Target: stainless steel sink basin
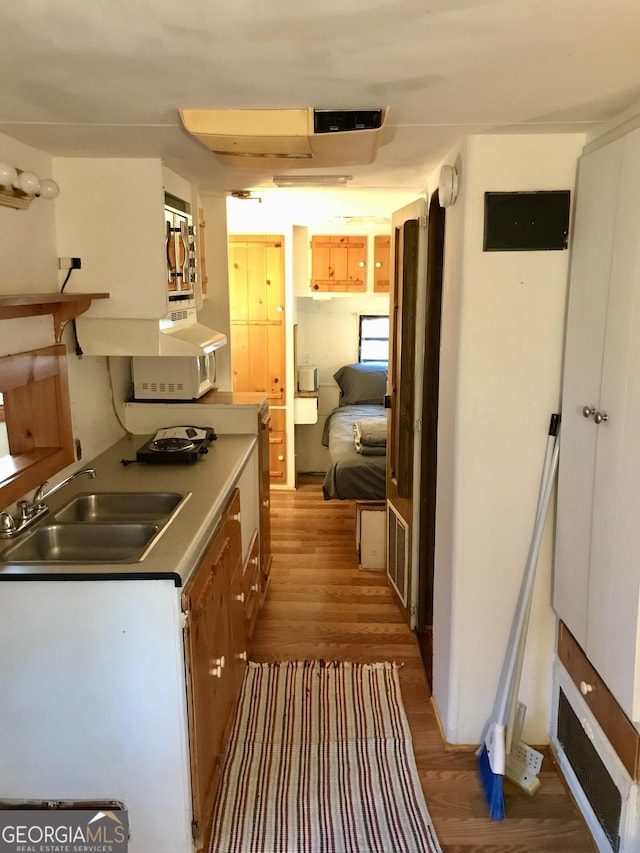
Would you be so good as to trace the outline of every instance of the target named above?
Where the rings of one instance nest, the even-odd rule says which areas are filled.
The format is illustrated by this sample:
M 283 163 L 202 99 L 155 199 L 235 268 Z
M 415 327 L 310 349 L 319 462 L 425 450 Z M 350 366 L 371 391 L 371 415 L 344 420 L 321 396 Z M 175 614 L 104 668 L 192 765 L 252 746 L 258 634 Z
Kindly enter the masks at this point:
M 48 524 L 35 527 L 15 544 L 4 552 L 2 558 L 3 562 L 22 563 L 131 563 L 139 561 L 150 543 L 159 532 L 158 526 L 150 523 L 105 524 L 85 523 L 70 524 Z
M 104 523 L 143 522 L 159 523 L 169 518 L 184 498 L 183 494 L 172 492 L 105 492 L 101 493 L 82 493 L 74 497 L 63 508 L 51 514 L 54 520 L 61 522 Z

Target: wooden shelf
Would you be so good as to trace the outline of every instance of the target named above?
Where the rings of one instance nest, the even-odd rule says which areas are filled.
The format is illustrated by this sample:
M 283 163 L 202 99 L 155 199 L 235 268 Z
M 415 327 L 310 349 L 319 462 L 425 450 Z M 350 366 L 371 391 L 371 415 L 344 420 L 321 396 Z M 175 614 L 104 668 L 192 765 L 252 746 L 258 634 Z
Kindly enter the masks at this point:
M 52 314 L 54 326 L 55 342 L 60 343 L 65 325 L 72 319 L 83 313 L 90 307 L 92 300 L 109 298 L 109 293 L 35 293 L 33 294 L 0 294 L 0 320 L 48 314 Z

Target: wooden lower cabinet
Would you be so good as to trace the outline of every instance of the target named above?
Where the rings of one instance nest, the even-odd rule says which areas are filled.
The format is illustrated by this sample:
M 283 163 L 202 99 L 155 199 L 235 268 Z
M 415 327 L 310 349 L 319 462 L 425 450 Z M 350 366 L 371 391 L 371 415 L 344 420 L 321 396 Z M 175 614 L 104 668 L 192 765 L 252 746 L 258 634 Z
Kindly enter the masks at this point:
M 259 414 L 258 434 L 259 476 L 260 552 L 260 564 L 262 573 L 265 578 L 269 578 L 272 557 L 271 548 L 270 501 L 270 445 L 271 413 L 268 407 Z
M 286 468 L 287 464 L 286 455 L 286 408 L 270 408 L 271 418 L 271 422 L 269 434 L 270 478 L 270 482 L 276 484 L 286 482 Z
M 187 704 L 190 748 L 194 838 L 198 851 L 208 845 L 214 807 L 227 738 L 240 689 L 246 660 L 238 653 L 244 650 L 244 625 L 238 618 L 234 593 L 237 574 L 242 575 L 239 493 L 236 489 L 223 515 L 222 523 L 197 571 L 183 593 L 185 659 L 187 683 Z

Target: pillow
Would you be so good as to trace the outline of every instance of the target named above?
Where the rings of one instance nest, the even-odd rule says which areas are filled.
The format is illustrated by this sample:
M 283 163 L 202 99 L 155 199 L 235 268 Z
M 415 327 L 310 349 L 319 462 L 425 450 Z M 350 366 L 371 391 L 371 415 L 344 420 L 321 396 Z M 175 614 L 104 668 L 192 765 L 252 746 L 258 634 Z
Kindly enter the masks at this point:
M 333 376 L 341 391 L 339 406 L 363 404 L 372 405 L 383 405 L 387 384 L 387 365 L 383 363 L 358 363 L 341 367 Z

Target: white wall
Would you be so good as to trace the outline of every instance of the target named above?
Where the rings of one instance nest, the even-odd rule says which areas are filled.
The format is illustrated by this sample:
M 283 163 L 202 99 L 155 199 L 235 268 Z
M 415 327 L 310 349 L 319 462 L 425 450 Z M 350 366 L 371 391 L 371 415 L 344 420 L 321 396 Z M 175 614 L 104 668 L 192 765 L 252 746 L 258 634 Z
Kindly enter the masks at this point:
M 0 207 L 0 256 L 3 274 L 0 280 L 0 293 L 56 292 L 62 284 L 62 275 L 57 268 L 55 202 L 36 199 L 26 211 Z M 109 386 L 105 359 L 92 357 L 76 358 L 72 344 L 70 325 L 62 338 L 67 347 L 71 406 L 74 436 L 81 441 L 84 461 L 103 451 L 123 434 L 111 409 Z M 0 321 L 0 357 L 54 344 L 53 322 L 50 315 Z M 42 153 L 0 134 L 0 160 L 7 161 L 21 169 L 34 170 L 41 178 L 52 175 L 52 158 Z M 124 400 L 124 390 L 128 385 L 128 359 L 111 359 L 117 400 Z M 77 462 L 54 479 L 60 479 L 76 467 Z M 65 188 L 61 183 L 60 194 L 64 194 Z
M 446 160 L 458 163 L 461 189 L 456 205 L 448 209 L 446 225 L 440 392 L 434 629 L 434 698 L 448 742 L 477 743 L 491 710 L 531 535 L 550 416 L 559 406 L 569 252 L 482 252 L 484 191 L 574 189 L 576 162 L 584 142 L 584 135 L 472 136 Z M 548 741 L 555 620 L 550 604 L 553 523 L 548 524 L 540 556 L 520 696 L 529 708 L 524 736 L 534 744 Z
M 228 280 L 227 202 L 226 195 L 205 194 L 201 196 L 200 203 L 203 208 L 206 226 L 205 233 L 205 242 L 206 262 L 208 281 L 206 297 L 198 314 L 198 320 L 205 325 L 225 334 L 230 342 L 231 335 L 229 289 Z M 222 391 L 232 391 L 231 346 L 227 345 L 216 351 L 216 387 Z

